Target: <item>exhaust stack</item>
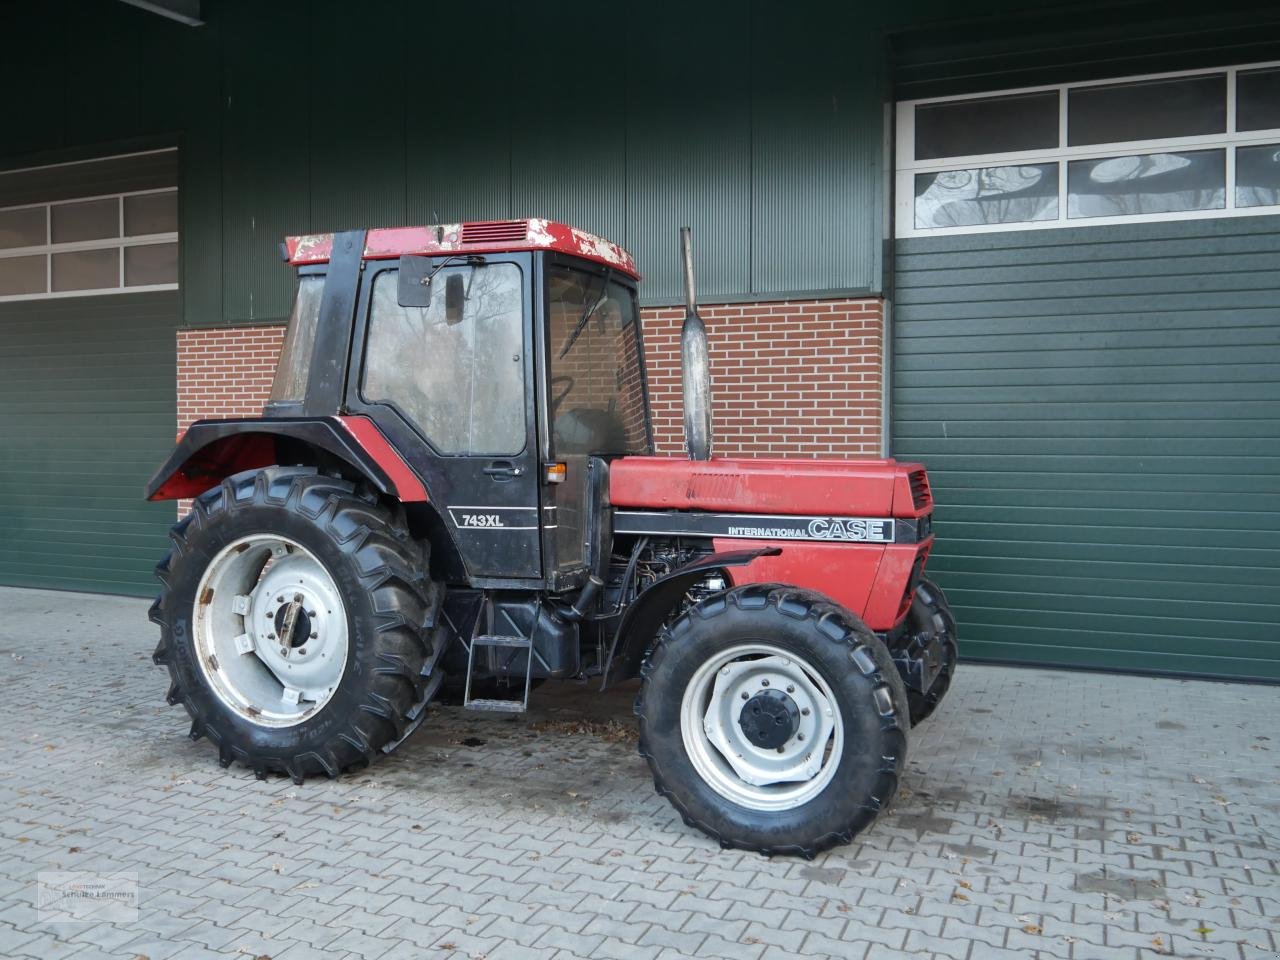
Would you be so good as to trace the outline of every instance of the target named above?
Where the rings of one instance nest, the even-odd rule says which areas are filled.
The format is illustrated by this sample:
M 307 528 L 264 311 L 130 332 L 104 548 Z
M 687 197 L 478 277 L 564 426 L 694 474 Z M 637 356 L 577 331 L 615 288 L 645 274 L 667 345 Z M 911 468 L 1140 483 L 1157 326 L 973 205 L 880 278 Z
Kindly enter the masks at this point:
M 711 395 L 709 356 L 705 327 L 697 311 L 691 247 L 691 232 L 689 226 L 680 229 L 681 253 L 686 306 L 681 335 L 684 423 L 685 440 L 689 458 L 696 461 L 710 460 L 712 451 Z

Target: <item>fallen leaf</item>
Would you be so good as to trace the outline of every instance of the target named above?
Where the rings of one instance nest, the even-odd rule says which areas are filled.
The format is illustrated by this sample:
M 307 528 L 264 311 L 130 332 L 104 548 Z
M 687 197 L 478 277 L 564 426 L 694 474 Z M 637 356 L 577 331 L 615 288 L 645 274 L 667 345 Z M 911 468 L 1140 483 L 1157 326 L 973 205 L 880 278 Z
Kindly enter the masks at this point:
M 575 791 L 566 791 L 567 795 L 571 798 L 576 798 L 580 795 Z
M 1132 844 L 1140 842 L 1142 838 L 1138 833 L 1134 832 L 1130 832 L 1126 834 L 1127 841 Z
M 1041 926 L 1034 924 L 1027 924 L 1022 927 L 1023 932 L 1032 935 L 1040 935 L 1043 931 Z
M 1194 931 L 1202 936 L 1205 936 L 1210 933 L 1214 932 L 1212 928 L 1208 928 L 1202 924 L 1202 925 L 1194 929 Z
M 83 849 L 77 846 L 73 846 L 69 848 L 68 853 L 73 854 L 81 853 Z
M 971 884 L 967 881 L 963 880 L 959 880 L 958 885 L 962 888 L 968 890 L 972 890 Z
M 450 941 L 448 941 L 438 945 L 438 948 L 442 950 L 454 950 L 458 949 L 456 944 Z
M 953 892 L 951 899 L 956 901 L 967 902 L 971 899 L 965 895 L 958 890 Z

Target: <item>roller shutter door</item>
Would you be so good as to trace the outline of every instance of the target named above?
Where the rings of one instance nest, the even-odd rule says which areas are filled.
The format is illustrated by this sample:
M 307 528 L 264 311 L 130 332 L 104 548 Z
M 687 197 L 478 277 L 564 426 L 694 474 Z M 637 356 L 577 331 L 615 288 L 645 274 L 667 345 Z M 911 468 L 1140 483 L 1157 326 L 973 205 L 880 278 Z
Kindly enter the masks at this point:
M 892 406 L 893 453 L 928 463 L 938 508 L 933 569 L 957 609 L 965 654 L 976 658 L 1280 680 L 1280 217 L 1240 218 L 901 240 L 896 247 Z
M 0 584 L 144 595 L 156 589 L 151 570 L 166 548 L 166 531 L 174 519 L 173 503 L 148 504 L 141 499 L 144 482 L 172 448 L 175 429 L 175 336 L 180 304 L 176 291 L 0 303 L 0 506 Z

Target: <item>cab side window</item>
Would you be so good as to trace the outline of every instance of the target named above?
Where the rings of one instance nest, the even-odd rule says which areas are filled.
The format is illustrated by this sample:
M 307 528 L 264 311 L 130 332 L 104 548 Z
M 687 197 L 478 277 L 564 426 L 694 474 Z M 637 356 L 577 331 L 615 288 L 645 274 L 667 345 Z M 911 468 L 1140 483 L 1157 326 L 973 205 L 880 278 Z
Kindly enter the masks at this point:
M 417 427 L 436 450 L 444 454 L 509 456 L 522 452 L 526 441 L 524 359 L 521 271 L 515 264 L 445 266 L 432 279 L 433 296 L 429 307 L 402 307 L 397 300 L 398 271 L 386 270 L 377 275 L 372 292 L 361 392 L 367 402 L 390 404 Z M 460 274 L 465 297 L 460 317 L 447 315 L 444 291 L 450 274 Z

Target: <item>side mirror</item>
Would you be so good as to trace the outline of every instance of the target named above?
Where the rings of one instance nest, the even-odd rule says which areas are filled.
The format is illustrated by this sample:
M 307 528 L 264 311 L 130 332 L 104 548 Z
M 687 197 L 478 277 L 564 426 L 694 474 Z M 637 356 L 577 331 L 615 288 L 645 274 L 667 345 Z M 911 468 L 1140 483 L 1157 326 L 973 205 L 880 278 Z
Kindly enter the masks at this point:
M 463 320 L 466 296 L 463 275 L 459 272 L 452 272 L 447 275 L 445 283 L 445 320 L 448 325 L 456 325 Z
M 430 275 L 432 267 L 430 257 L 406 255 L 400 259 L 397 299 L 400 306 L 422 308 L 429 308 L 431 301 L 431 284 L 425 282 Z

